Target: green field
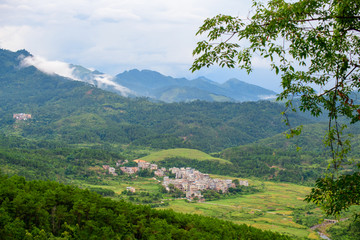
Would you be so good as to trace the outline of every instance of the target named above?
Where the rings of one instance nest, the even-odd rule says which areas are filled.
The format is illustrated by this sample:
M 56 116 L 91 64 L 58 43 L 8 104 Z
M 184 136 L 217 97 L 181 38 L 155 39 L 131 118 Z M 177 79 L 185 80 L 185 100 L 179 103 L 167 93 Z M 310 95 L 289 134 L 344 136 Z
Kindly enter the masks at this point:
M 176 149 L 172 149 L 164 150 L 157 152 L 155 152 L 147 156 L 140 158 L 143 160 L 150 162 L 155 162 L 164 160 L 167 158 L 173 158 L 178 157 L 190 159 L 195 159 L 199 161 L 209 160 L 214 161 L 218 161 L 221 163 L 227 163 L 232 164 L 230 161 L 219 158 L 217 158 L 210 156 L 210 155 L 203 152 L 195 149 L 177 148 Z
M 208 201 L 201 203 L 189 203 L 183 199 L 162 199 L 169 202 L 169 206 L 161 208 L 172 209 L 177 212 L 205 215 L 235 222 L 240 224 L 244 223 L 258 228 L 275 231 L 302 238 L 318 239 L 317 234 L 305 226 L 295 223 L 292 219 L 292 212 L 296 209 L 303 208 L 308 204 L 303 201 L 305 195 L 309 193 L 312 188 L 289 183 L 263 182 L 262 181 L 249 179 L 249 184 L 258 188 L 261 192 L 247 195 L 237 196 L 212 201 Z M 117 194 L 122 194 L 120 193 L 130 186 L 135 188 L 137 192 L 148 192 L 154 194 L 159 193 L 159 181 L 152 178 L 145 178 L 135 177 L 132 179 L 121 179 L 114 177 L 110 177 L 104 180 L 104 185 L 89 184 L 82 181 L 75 181 L 73 183 L 83 188 L 99 187 L 112 190 Z M 233 179 L 235 178 L 225 176 L 211 175 L 214 178 L 222 178 Z M 313 209 L 317 214 L 321 214 L 320 209 Z
M 165 208 L 170 208 L 178 212 L 198 214 L 232 221 L 240 224 L 244 223 L 258 228 L 275 231 L 302 238 L 305 237 L 317 239 L 317 234 L 305 226 L 300 225 L 292 221 L 292 213 L 294 209 L 304 207 L 307 203 L 302 200 L 311 188 L 293 184 L 285 183 L 263 182 L 249 179 L 249 183 L 264 188 L 263 192 L 231 198 L 205 202 L 203 203 L 188 203 L 183 200 L 176 200 L 170 201 L 170 205 Z M 314 210 L 320 212 L 319 208 Z

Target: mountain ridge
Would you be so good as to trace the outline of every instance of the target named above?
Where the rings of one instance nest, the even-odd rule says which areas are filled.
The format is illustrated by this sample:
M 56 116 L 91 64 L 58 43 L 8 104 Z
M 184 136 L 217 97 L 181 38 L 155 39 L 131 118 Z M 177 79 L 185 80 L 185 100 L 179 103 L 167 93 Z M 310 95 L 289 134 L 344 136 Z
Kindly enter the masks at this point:
M 232 78 L 221 84 L 205 77 L 199 77 L 191 80 L 184 78 L 175 78 L 170 76 L 166 76 L 156 71 L 144 69 L 146 70 L 133 69 L 125 71 L 114 76 L 95 70 L 90 69 L 83 66 L 56 61 L 48 61 L 40 57 L 35 56 L 25 50 L 20 50 L 16 52 L 12 52 L 8 50 L 2 49 L 3 54 L 8 56 L 11 53 L 17 55 L 17 67 L 23 68 L 31 66 L 42 72 L 52 75 L 58 75 L 72 80 L 85 82 L 104 90 L 113 92 L 128 97 L 146 97 L 151 98 L 157 101 L 172 102 L 187 102 L 196 100 L 213 101 L 228 101 L 232 102 L 255 101 L 264 99 L 275 98 L 276 93 L 270 90 Z M 3 51 L 7 51 L 6 55 Z
M 175 78 L 163 75 L 155 71 L 149 70 L 142 70 L 134 69 L 116 75 L 114 79 L 115 82 L 130 89 L 142 96 L 144 96 L 167 102 L 174 102 L 199 100 L 212 101 L 217 101 L 212 95 L 221 96 L 223 102 L 226 98 L 226 101 L 255 101 L 270 98 L 275 98 L 276 92 L 251 84 L 242 81 L 235 78 L 230 79 L 222 84 L 213 81 L 204 77 L 201 77 L 191 80 L 184 78 Z M 169 95 L 174 88 L 182 89 L 183 94 L 172 99 L 161 98 L 162 95 Z M 197 89 L 201 94 L 198 96 L 194 96 L 193 91 L 191 91 Z

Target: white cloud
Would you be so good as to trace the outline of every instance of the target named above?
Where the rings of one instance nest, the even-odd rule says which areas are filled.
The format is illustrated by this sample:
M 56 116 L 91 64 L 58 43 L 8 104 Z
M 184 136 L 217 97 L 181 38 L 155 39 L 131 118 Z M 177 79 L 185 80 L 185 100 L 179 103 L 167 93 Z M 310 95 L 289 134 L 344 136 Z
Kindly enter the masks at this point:
M 123 9 L 103 8 L 99 8 L 98 10 L 97 8 L 91 17 L 92 20 L 110 21 L 118 22 L 116 21 L 127 20 L 141 20 L 141 17 L 140 17 L 132 12 L 131 10 Z
M 113 81 L 113 77 L 109 75 L 105 74 L 101 74 L 103 75 L 96 75 L 95 78 L 96 82 L 97 80 L 97 85 L 100 89 L 101 88 L 108 86 L 115 87 L 113 88 L 120 92 L 124 96 L 128 96 L 132 91 L 125 87 L 121 85 L 114 82 Z
M 63 62 L 59 61 L 49 61 L 44 58 L 36 56 L 29 56 L 21 60 L 21 66 L 24 67 L 33 66 L 43 72 L 51 75 L 55 74 L 76 80 L 81 80 L 79 79 L 73 75 L 73 68 L 70 67 L 68 63 Z
M 252 60 L 252 64 L 254 68 L 271 69 L 271 61 L 267 59 L 263 58 L 259 56 L 253 56 Z
M 72 67 L 67 63 L 59 61 L 49 61 L 42 57 L 36 56 L 29 56 L 21 59 L 20 66 L 23 67 L 34 66 L 39 70 L 45 73 L 52 75 L 56 74 L 60 76 L 66 77 L 78 81 L 89 82 L 89 81 L 81 78 L 74 75 L 74 67 Z M 107 74 L 94 74 L 93 76 L 96 83 L 95 85 L 100 88 L 112 87 L 116 90 L 120 92 L 124 96 L 126 96 L 132 92 L 129 89 L 117 83 L 113 82 L 113 77 Z
M 27 43 L 27 39 L 26 36 L 30 35 L 33 29 L 29 26 L 23 25 L 19 26 L 6 26 L 0 27 L 0 47 L 8 49 L 14 51 L 21 49 L 29 48 L 30 47 Z
M 275 95 L 259 95 L 258 97 L 263 100 L 268 100 L 275 99 L 278 97 Z

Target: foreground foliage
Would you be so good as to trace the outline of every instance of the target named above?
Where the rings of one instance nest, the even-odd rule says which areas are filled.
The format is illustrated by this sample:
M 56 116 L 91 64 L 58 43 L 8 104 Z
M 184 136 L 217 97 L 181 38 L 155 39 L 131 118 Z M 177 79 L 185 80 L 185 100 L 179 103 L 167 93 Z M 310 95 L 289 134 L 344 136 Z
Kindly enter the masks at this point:
M 314 116 L 318 116 L 324 112 L 327 113 L 329 122 L 325 142 L 330 149 L 332 160 L 329 176 L 319 179 L 314 190 L 309 195 L 308 200 L 322 205 L 328 214 L 337 214 L 353 205 L 358 205 L 360 200 L 359 181 L 348 181 L 349 178 L 359 179 L 359 173 L 355 172 L 352 177 L 343 177 L 339 172 L 344 165 L 349 164 L 347 155 L 351 148 L 349 139 L 344 139 L 342 133 L 346 125 L 340 124 L 339 119 L 342 115 L 353 123 L 360 121 L 360 106 L 356 101 L 356 96 L 353 92 L 359 91 L 360 83 L 359 79 L 360 75 L 360 5 L 358 1 L 344 0 L 300 0 L 287 2 L 283 0 L 269 0 L 266 5 L 254 0 L 252 16 L 247 19 L 236 17 L 221 15 L 206 20 L 199 30 L 197 34 L 207 34 L 207 40 L 199 42 L 193 53 L 198 56 L 190 70 L 194 71 L 215 64 L 225 67 L 246 69 L 249 73 L 252 69 L 252 58 L 255 53 L 271 61 L 271 67 L 277 74 L 281 74 L 281 83 L 283 90 L 278 96 L 278 100 L 286 100 L 289 108 L 296 111 L 292 104 L 294 98 L 300 98 L 300 111 L 308 111 Z M 301 128 L 291 129 L 289 136 L 297 135 L 301 132 Z M 350 183 L 352 191 L 342 191 Z M 360 167 L 355 165 L 354 170 Z
M 336 240 L 358 240 L 360 235 L 360 223 L 359 219 L 350 219 L 352 220 L 337 223 L 328 230 L 328 232 L 331 236 L 331 239 Z
M 35 181 L 27 182 L 24 178 L 16 176 L 9 178 L 1 174 L 0 179 L 0 239 L 45 239 L 51 237 L 55 239 L 270 239 L 289 239 L 288 237 L 275 233 L 261 230 L 243 225 L 238 225 L 221 220 L 193 215 L 185 215 L 166 210 L 162 211 L 152 209 L 146 206 L 134 205 L 121 201 L 117 202 L 86 190 L 82 190 L 72 186 L 68 186 L 53 182 Z

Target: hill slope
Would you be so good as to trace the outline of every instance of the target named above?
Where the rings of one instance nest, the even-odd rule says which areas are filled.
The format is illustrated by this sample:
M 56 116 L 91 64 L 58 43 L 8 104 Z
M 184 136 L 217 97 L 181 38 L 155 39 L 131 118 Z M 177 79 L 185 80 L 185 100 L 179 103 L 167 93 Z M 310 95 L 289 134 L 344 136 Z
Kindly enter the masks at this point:
M 158 104 L 150 102 L 145 99 L 129 99 L 116 94 L 104 91 L 86 83 L 75 81 L 56 75 L 49 75 L 42 72 L 33 67 L 20 67 L 20 55 L 29 55 L 27 51 L 12 52 L 0 49 L 0 100 L 2 104 L 0 108 L 0 130 L 8 134 L 16 134 L 30 138 L 45 139 L 52 139 L 69 143 L 95 143 L 126 144 L 138 145 L 164 149 L 180 147 L 185 148 L 194 148 L 209 152 L 218 151 L 228 147 L 249 143 L 282 132 L 288 128 L 283 124 L 280 113 L 284 108 L 280 105 L 266 101 L 258 102 L 234 103 L 204 102 L 198 101 L 187 103 Z M 12 118 L 14 113 L 27 113 L 32 115 L 32 119 L 25 121 L 17 121 Z M 294 125 L 310 122 L 306 119 L 293 114 L 289 116 Z
M 179 148 L 178 149 L 174 149 L 164 150 L 157 152 L 151 154 L 140 159 L 150 162 L 154 161 L 155 162 L 166 160 L 168 158 L 182 158 L 195 159 L 199 161 L 209 160 L 212 161 L 216 161 L 222 163 L 227 163 L 231 164 L 231 162 L 223 159 L 213 157 L 209 155 L 198 150 L 193 149 L 189 149 Z
M 165 76 L 155 71 L 145 70 L 140 71 L 136 69 L 134 69 L 117 75 L 114 81 L 132 90 L 138 94 L 138 96 L 144 96 L 167 102 L 174 102 L 200 100 L 213 101 L 255 101 L 268 98 L 275 98 L 276 93 L 267 89 L 243 82 L 237 79 L 231 79 L 223 84 L 219 84 L 203 77 L 192 80 L 188 80 L 184 78 L 173 78 L 169 76 Z

